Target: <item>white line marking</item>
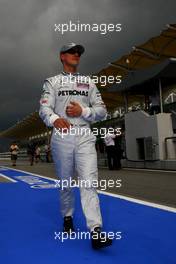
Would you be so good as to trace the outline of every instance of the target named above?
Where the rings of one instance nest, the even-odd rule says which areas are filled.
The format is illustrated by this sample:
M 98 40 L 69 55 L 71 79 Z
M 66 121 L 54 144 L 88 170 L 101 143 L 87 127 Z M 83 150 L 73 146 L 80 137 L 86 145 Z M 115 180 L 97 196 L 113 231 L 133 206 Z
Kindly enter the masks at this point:
M 155 203 L 149 202 L 142 200 L 121 195 L 110 193 L 103 191 L 98 190 L 98 193 L 110 196 L 121 199 L 129 201 L 135 203 L 141 204 L 147 206 L 153 207 L 159 209 L 165 210 L 171 212 L 176 213 L 176 208 L 168 206 L 162 205 Z
M 36 176 L 42 178 L 47 179 L 54 182 L 58 179 L 49 178 L 51 177 L 43 176 L 38 174 L 30 173 L 31 172 L 21 170 L 9 168 L 10 167 L 4 167 L 4 168 L 17 171 L 18 172 L 23 172 L 27 174 Z M 17 175 L 13 177 L 19 176 Z M 22 176 L 21 174 L 20 176 Z
M 2 177 L 8 179 L 10 181 L 16 183 L 14 182 L 18 182 L 17 181 L 1 173 L 0 172 L 0 177 Z
M 125 170 L 132 171 L 130 170 L 139 171 L 143 171 L 156 172 L 171 173 L 175 173 L 176 175 L 176 171 L 171 170 L 170 172 L 170 170 L 166 170 L 152 169 L 148 169 L 134 168 L 123 168 L 123 170 Z
M 99 190 L 98 189 L 98 193 L 113 197 L 117 198 L 131 202 L 136 203 L 147 206 L 163 210 L 171 212 L 176 213 L 176 208 L 159 204 L 145 201 L 144 200 L 140 200 L 138 199 L 125 196 L 111 193 Z M 28 173 L 32 175 L 47 179 L 48 179 L 55 182 L 56 178 L 55 180 L 51 178 L 44 176 L 38 175 L 40 174 L 30 173 L 26 171 L 14 169 L 6 167 L 3 168 L 5 168 L 21 172 Z

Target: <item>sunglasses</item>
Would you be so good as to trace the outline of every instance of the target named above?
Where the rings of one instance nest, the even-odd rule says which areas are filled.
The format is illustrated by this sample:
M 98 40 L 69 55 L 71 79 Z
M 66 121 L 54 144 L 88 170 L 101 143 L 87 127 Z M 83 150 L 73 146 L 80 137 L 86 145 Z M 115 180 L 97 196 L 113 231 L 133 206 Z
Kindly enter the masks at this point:
M 81 56 L 81 52 L 79 50 L 75 49 L 71 49 L 63 53 L 66 54 L 64 53 L 73 54 L 78 53 L 79 58 Z

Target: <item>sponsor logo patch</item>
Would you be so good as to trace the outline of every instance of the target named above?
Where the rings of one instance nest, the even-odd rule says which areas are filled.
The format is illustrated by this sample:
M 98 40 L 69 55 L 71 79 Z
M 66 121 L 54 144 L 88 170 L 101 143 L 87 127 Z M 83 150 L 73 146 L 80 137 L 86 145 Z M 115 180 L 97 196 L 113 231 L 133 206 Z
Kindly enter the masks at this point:
M 42 99 L 41 102 L 43 104 L 48 103 L 48 100 L 46 99 Z
M 88 96 L 88 91 L 83 91 L 85 90 L 81 91 L 83 90 L 80 91 L 76 90 L 63 90 L 58 92 L 58 96 L 64 96 L 73 95 Z
M 82 89 L 82 88 L 85 89 L 89 89 L 89 84 L 85 83 L 77 83 L 77 88 Z

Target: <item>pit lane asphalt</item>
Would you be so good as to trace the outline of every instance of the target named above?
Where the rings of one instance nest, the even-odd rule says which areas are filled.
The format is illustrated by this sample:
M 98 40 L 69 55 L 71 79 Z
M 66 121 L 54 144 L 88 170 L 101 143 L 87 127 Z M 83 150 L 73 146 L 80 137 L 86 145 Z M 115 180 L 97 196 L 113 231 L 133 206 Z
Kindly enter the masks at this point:
M 151 202 L 176 208 L 176 172 L 142 170 L 126 169 L 110 171 L 106 168 L 99 168 L 99 180 L 108 180 L 113 179 L 114 181 L 121 180 L 122 185 L 120 188 L 114 187 L 107 187 L 106 191 L 115 194 L 123 195 L 129 197 L 139 199 L 144 201 Z M 0 166 L 5 166 L 13 169 L 13 168 L 33 173 L 57 179 L 55 174 L 54 163 L 49 163 L 41 162 L 32 166 L 30 166 L 28 161 L 22 161 L 18 160 L 16 168 L 11 166 L 11 162 L 7 160 L 5 161 L 0 160 Z M 0 177 L 0 182 L 8 182 L 8 180 Z M 102 187 L 98 189 L 105 188 Z

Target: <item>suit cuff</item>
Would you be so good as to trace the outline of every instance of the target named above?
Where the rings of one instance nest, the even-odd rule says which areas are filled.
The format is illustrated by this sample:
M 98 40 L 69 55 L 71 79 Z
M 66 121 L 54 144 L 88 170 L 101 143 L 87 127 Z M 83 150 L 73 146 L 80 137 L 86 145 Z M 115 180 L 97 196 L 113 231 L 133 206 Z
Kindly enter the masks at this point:
M 60 118 L 60 116 L 56 114 L 52 114 L 50 117 L 50 123 L 53 125 L 55 121 L 59 118 Z
M 84 107 L 86 108 L 82 107 L 82 112 L 81 116 L 84 118 L 86 118 L 90 116 L 91 112 L 90 108 L 88 107 Z

